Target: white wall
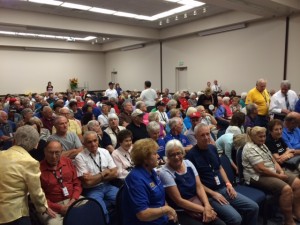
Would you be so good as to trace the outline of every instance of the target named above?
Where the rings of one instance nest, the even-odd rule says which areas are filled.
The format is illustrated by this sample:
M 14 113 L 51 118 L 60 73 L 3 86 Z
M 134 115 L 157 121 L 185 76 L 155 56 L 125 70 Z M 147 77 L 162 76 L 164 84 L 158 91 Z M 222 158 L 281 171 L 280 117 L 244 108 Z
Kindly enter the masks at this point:
M 144 90 L 144 81 L 149 80 L 152 82 L 152 88 L 156 89 L 160 89 L 160 50 L 159 43 L 148 45 L 143 48 L 136 49 L 127 51 L 116 51 L 105 53 L 106 77 L 107 81 L 111 79 L 111 72 L 115 70 L 118 74 L 118 78 L 117 82 L 119 82 L 123 90 L 133 90 L 135 89 L 140 90 Z
M 212 81 L 216 79 L 221 83 L 224 91 L 235 89 L 239 94 L 243 91 L 247 91 L 255 86 L 255 81 L 260 78 L 266 78 L 268 81 L 268 89 L 277 88 L 279 83 L 283 77 L 284 49 L 285 23 L 284 19 L 275 20 L 251 24 L 245 29 L 238 30 L 202 37 L 196 35 L 186 38 L 163 42 L 163 87 L 169 87 L 171 91 L 175 91 L 175 67 L 178 67 L 180 61 L 184 62 L 184 66 L 188 67 L 187 81 L 189 90 L 197 91 L 205 89 L 207 81 Z
M 290 19 L 290 23 L 289 42 L 288 54 L 287 75 L 287 79 L 291 80 L 292 85 L 292 89 L 296 91 L 298 93 L 300 93 L 300 64 L 299 66 L 300 60 L 300 15 L 289 18 Z
M 15 93 L 44 92 L 48 81 L 51 81 L 54 87 L 54 91 L 65 91 L 69 86 L 69 79 L 75 77 L 79 79 L 79 87 L 87 87 L 91 90 L 97 90 L 106 88 L 104 57 L 102 53 L 69 53 L 47 52 L 26 51 L 20 50 L 14 50 L 0 49 L 0 94 Z

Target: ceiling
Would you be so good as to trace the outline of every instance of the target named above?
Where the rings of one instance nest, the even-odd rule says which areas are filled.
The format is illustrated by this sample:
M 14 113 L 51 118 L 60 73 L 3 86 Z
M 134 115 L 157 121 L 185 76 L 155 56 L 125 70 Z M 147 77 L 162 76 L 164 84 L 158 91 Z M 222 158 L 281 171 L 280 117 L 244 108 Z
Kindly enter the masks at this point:
M 195 25 L 195 27 L 203 21 L 209 21 L 221 14 L 240 13 L 245 16 L 244 23 L 248 20 L 258 20 L 291 15 L 300 11 L 300 0 L 202 0 L 207 4 L 152 21 L 143 20 L 104 14 L 81 10 L 30 2 L 26 0 L 0 0 L 0 31 L 6 31 L 63 36 L 83 38 L 89 36 L 94 36 L 98 38 L 89 41 L 89 44 L 112 46 L 113 41 L 119 47 L 155 40 L 160 40 L 189 34 L 191 31 L 184 32 L 188 26 Z M 124 12 L 147 16 L 152 16 L 181 6 L 179 3 L 162 0 L 61 0 L 61 1 Z M 26 36 L 22 35 L 21 40 L 27 39 L 31 41 L 45 39 L 37 36 Z M 11 35 L 0 34 L 0 46 L 1 44 L 1 38 L 7 38 Z M 173 36 L 163 35 L 167 31 L 171 31 L 175 34 Z M 78 42 L 84 43 L 84 41 L 79 40 Z M 58 40 L 61 42 L 67 40 Z M 216 23 L 215 27 L 219 27 Z

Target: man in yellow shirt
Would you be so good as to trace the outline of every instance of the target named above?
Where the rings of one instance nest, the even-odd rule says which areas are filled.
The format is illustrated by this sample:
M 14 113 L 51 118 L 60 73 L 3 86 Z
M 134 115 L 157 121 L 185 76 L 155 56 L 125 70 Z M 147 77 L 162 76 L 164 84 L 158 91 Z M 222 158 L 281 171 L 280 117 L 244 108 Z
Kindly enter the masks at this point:
M 40 167 L 39 162 L 32 158 L 28 152 L 38 145 L 39 139 L 39 134 L 33 127 L 26 125 L 17 129 L 17 130 L 14 136 L 14 146 L 5 151 L 0 151 L 0 224 L 17 224 L 24 225 L 31 224 L 30 222 L 28 204 L 28 192 L 30 197 L 38 213 L 45 213 L 52 217 L 55 217 L 55 213 L 48 207 L 46 199 L 40 183 Z
M 268 92 L 266 89 L 266 80 L 262 79 L 259 79 L 256 83 L 256 87 L 255 87 L 248 92 L 246 100 L 246 104 L 248 104 L 253 103 L 257 105 L 258 112 L 258 116 L 256 118 L 255 125 L 268 128 L 267 127 L 269 119 L 268 116 L 268 112 L 270 101 L 270 97 Z

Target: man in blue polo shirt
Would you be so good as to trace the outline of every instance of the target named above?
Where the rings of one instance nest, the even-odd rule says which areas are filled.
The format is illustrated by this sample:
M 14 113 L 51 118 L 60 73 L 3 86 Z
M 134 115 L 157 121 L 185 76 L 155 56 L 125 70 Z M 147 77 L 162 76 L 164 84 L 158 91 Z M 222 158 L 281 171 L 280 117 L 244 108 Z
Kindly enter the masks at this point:
M 282 137 L 285 142 L 290 149 L 300 150 L 300 134 L 300 128 L 298 127 L 300 118 L 300 114 L 296 112 L 291 112 L 285 117 L 284 122 L 284 126 L 283 130 Z M 298 152 L 295 153 L 300 155 L 300 151 Z
M 221 164 L 216 147 L 210 144 L 210 131 L 209 126 L 202 124 L 198 124 L 195 128 L 195 135 L 198 143 L 189 151 L 186 157 L 189 160 L 195 165 L 202 183 L 208 196 L 212 206 L 220 218 L 228 225 L 238 225 L 242 223 L 245 225 L 257 225 L 257 220 L 259 208 L 255 202 L 235 191 L 230 182 Z
M 171 140 L 175 139 L 179 140 L 182 144 L 186 152 L 190 150 L 193 146 L 191 145 L 189 140 L 186 135 L 181 134 L 183 126 L 183 122 L 181 118 L 177 117 L 175 117 L 169 120 L 170 133 L 166 135 L 164 139 L 165 143 L 166 143 Z

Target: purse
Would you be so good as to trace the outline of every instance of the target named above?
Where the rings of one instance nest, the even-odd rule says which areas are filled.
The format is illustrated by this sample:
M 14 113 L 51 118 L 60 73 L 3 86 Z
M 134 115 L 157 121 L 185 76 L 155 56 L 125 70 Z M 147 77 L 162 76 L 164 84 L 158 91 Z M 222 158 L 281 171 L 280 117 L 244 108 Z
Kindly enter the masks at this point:
M 202 222 L 203 220 L 203 214 L 201 213 L 188 210 L 184 209 L 185 213 L 186 213 L 193 218 L 197 220 Z M 204 206 L 200 199 L 197 197 L 199 196 L 195 196 L 187 200 L 194 203 L 195 204 L 199 205 Z
M 300 161 L 300 155 L 296 155 L 298 156 L 295 156 L 285 161 L 284 163 L 286 166 L 288 168 L 292 170 L 298 169 Z

